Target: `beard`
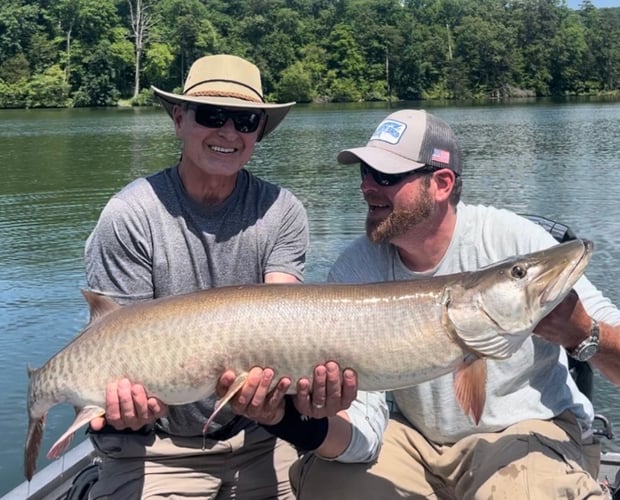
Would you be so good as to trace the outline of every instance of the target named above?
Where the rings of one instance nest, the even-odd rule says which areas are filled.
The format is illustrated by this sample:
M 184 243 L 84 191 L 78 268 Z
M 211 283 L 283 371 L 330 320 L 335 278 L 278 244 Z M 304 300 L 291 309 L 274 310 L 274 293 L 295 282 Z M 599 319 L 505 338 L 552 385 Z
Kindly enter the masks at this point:
M 366 220 L 366 229 L 367 237 L 374 243 L 378 243 L 389 242 L 395 238 L 403 235 L 413 227 L 427 220 L 432 214 L 434 204 L 429 192 L 428 188 L 423 188 L 414 206 L 404 209 L 394 209 L 388 216 L 382 220 L 371 220 L 369 215 Z

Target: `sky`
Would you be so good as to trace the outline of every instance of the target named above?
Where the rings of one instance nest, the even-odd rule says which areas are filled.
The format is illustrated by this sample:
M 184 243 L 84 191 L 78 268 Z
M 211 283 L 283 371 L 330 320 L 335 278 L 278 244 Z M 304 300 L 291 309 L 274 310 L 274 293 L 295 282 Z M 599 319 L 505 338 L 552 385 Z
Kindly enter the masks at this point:
M 592 4 L 597 8 L 612 7 L 620 7 L 620 0 L 592 0 Z M 583 0 L 567 0 L 567 5 L 571 8 L 578 9 Z

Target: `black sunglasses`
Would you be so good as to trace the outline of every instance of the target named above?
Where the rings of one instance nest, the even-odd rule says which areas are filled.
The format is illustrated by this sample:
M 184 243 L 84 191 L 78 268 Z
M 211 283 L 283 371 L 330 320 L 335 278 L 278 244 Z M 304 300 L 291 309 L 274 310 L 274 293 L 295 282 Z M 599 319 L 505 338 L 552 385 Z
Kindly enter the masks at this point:
M 371 174 L 374 181 L 379 185 L 388 187 L 393 186 L 401 182 L 406 178 L 415 174 L 422 174 L 422 175 L 435 172 L 442 169 L 437 167 L 426 165 L 420 168 L 406 172 L 394 174 L 386 174 L 375 169 L 362 161 L 360 164 L 360 170 L 362 181 L 367 174 Z
M 196 123 L 209 128 L 222 128 L 229 118 L 232 120 L 236 130 L 241 133 L 251 133 L 256 131 L 260 123 L 263 111 L 238 110 L 229 108 L 224 108 L 208 105 L 192 105 L 188 107 L 194 110 Z

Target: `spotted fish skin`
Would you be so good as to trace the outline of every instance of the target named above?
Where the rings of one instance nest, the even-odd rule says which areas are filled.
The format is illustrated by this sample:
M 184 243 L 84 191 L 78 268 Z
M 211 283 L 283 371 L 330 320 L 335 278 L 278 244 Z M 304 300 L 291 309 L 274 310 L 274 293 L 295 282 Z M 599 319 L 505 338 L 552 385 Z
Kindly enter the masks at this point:
M 73 424 L 51 449 L 47 457 L 58 457 L 66 449 L 75 430 L 104 413 L 106 385 L 123 377 L 145 386 L 147 393 L 172 406 L 194 402 L 213 395 L 218 378 L 226 369 L 245 374 L 253 366 L 272 367 L 279 376 L 310 377 L 316 365 L 332 360 L 357 372 L 359 390 L 382 391 L 412 386 L 451 372 L 461 375 L 455 378 L 455 394 L 464 411 L 478 420 L 484 404 L 485 358 L 505 359 L 514 353 L 531 333 L 536 324 L 566 296 L 583 273 L 592 255 L 592 242 L 577 239 L 539 252 L 514 257 L 476 271 L 426 279 L 365 284 L 275 284 L 231 286 L 168 297 L 121 307 L 107 297 L 87 291 L 83 292 L 91 311 L 91 320 L 85 329 L 39 369 L 29 369 L 28 411 L 29 423 L 24 456 L 25 477 L 30 480 L 35 471 L 46 414 L 56 404 L 67 402 L 80 410 Z

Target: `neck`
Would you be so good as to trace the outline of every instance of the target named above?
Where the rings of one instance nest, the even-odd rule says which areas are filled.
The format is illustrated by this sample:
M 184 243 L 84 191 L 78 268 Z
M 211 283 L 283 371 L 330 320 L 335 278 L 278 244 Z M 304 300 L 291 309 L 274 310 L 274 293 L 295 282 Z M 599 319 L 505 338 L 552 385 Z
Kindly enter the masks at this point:
M 397 248 L 402 261 L 409 270 L 416 272 L 424 272 L 435 268 L 443 258 L 451 242 L 457 220 L 456 209 L 451 205 L 447 204 L 443 207 L 438 207 L 438 211 L 432 215 L 428 221 L 416 227 L 412 228 L 406 233 L 390 242 Z
M 196 202 L 209 205 L 218 205 L 227 199 L 231 194 L 235 188 L 238 172 L 236 172 L 232 175 L 223 175 L 209 174 L 198 168 L 193 168 L 181 160 L 178 168 L 180 177 L 187 193 Z

